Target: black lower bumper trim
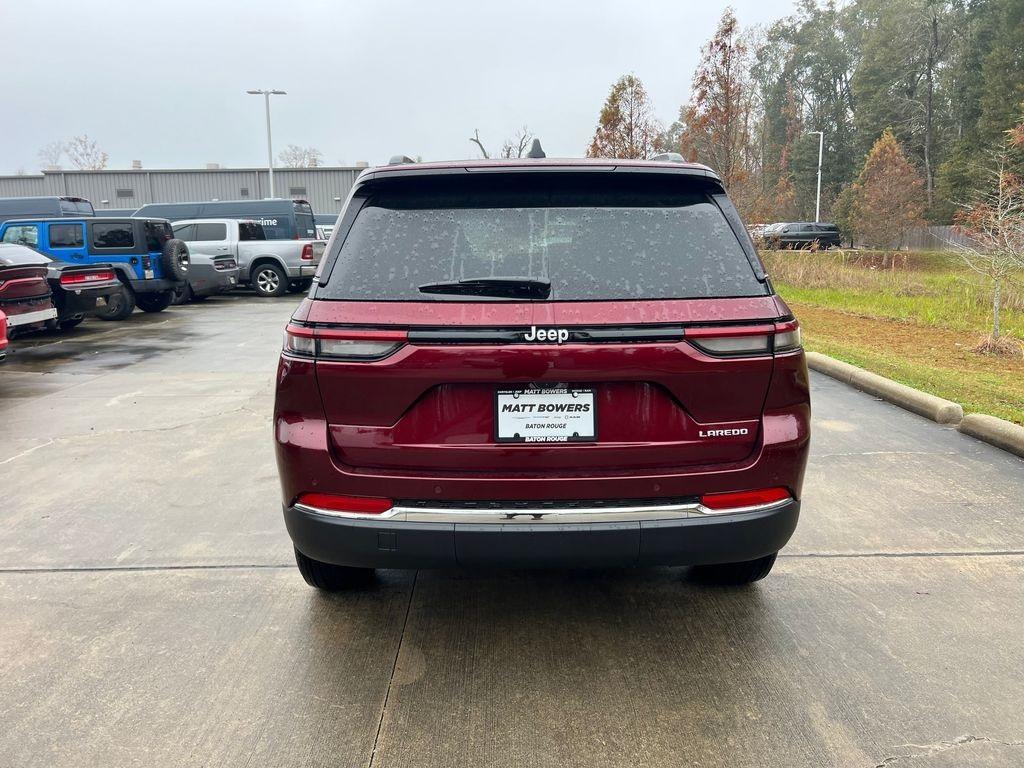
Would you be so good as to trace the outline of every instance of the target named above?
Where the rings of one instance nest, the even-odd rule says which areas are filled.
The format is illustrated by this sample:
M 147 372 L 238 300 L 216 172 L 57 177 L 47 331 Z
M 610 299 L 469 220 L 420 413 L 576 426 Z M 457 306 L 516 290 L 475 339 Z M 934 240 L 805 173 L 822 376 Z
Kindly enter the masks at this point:
M 401 522 L 340 518 L 285 507 L 285 523 L 296 548 L 310 558 L 339 565 L 379 568 L 436 568 L 456 565 L 507 567 L 604 567 L 638 565 L 698 565 L 752 560 L 778 551 L 789 541 L 799 518 L 799 502 L 795 501 L 769 510 L 731 515 L 693 517 L 668 520 L 561 524 L 545 523 L 478 524 Z

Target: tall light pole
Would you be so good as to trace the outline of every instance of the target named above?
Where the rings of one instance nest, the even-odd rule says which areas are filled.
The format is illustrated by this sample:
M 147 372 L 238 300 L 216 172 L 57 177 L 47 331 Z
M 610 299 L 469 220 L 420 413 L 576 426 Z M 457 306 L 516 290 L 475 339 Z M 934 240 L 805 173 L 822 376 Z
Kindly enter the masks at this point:
M 819 135 L 819 147 L 817 171 L 816 211 L 815 216 L 815 223 L 820 222 L 820 208 L 821 186 L 822 170 L 823 148 L 823 131 L 811 131 L 810 134 L 815 134 Z
M 266 129 L 267 139 L 269 183 L 270 197 L 275 197 L 274 178 L 274 167 L 272 149 L 270 107 L 270 95 L 286 95 L 286 92 L 282 90 L 258 89 L 254 90 L 247 90 L 247 94 L 254 95 L 263 95 L 265 99 Z

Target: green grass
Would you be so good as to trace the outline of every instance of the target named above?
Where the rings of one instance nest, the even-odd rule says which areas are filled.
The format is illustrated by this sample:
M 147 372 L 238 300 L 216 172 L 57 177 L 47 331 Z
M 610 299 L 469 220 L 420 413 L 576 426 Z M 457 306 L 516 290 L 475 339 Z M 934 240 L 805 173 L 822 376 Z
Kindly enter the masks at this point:
M 963 405 L 966 411 L 987 413 L 1024 425 L 1024 357 L 987 357 L 973 352 L 974 345 L 991 330 L 991 287 L 983 277 L 970 270 L 955 253 L 916 253 L 892 255 L 860 252 L 778 252 L 762 254 L 778 292 L 792 305 L 804 328 L 805 346 Z M 1024 339 L 1024 275 L 1018 275 L 1004 290 L 1003 331 Z
M 766 255 L 766 262 L 778 290 L 785 298 L 805 304 L 866 316 L 905 321 L 977 334 L 988 333 L 992 322 L 992 287 L 984 277 L 970 270 L 953 254 L 915 254 L 909 268 L 900 267 L 897 255 L 897 268 L 874 267 L 862 257 L 853 262 L 842 254 L 781 252 Z M 1005 286 L 1001 316 L 1002 329 L 1020 338 L 1024 336 L 1024 274 Z

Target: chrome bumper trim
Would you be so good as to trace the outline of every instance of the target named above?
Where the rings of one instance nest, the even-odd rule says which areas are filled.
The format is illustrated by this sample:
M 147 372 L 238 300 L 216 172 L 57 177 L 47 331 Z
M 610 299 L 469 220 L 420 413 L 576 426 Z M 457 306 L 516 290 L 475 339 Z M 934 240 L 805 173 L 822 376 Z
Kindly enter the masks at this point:
M 640 506 L 586 508 L 500 509 L 465 509 L 408 507 L 396 506 L 381 514 L 373 514 L 328 510 L 295 503 L 294 509 L 321 516 L 351 519 L 396 522 L 488 524 L 568 524 L 668 520 L 701 517 L 717 517 L 772 510 L 792 503 L 792 498 L 769 504 L 720 511 L 709 509 L 698 503 Z

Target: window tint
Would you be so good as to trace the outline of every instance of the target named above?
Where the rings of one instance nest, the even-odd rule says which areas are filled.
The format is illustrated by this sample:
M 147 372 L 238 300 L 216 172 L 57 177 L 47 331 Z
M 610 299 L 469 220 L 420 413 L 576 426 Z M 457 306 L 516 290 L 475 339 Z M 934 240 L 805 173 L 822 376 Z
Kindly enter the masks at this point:
M 162 251 L 165 243 L 173 237 L 173 233 L 168 222 L 158 221 L 147 221 L 145 224 L 145 230 L 147 249 L 149 252 Z
M 51 247 L 64 248 L 71 248 L 82 247 L 84 244 L 84 239 L 83 228 L 81 224 L 51 224 L 49 227 L 49 239 Z
M 182 240 L 188 242 L 195 240 L 195 224 L 181 224 L 173 227 L 174 237 Z
M 92 225 L 92 243 L 95 248 L 129 248 L 134 247 L 134 235 L 131 223 L 127 222 L 98 222 Z
M 608 191 L 593 183 L 570 185 L 549 178 L 542 181 L 543 189 L 494 189 L 476 184 L 474 191 L 437 193 L 427 190 L 371 197 L 357 216 L 337 256 L 324 296 L 336 299 L 430 301 L 454 298 L 419 292 L 419 285 L 483 277 L 524 277 L 546 279 L 552 283 L 550 299 L 566 301 L 686 298 L 766 295 L 737 238 L 718 206 L 706 195 L 632 180 Z
M 3 242 L 10 243 L 14 243 L 33 248 L 37 248 L 39 236 L 38 225 L 12 225 L 4 233 Z
M 242 241 L 257 241 L 266 239 L 262 226 L 254 222 L 239 222 L 239 239 Z
M 227 226 L 223 223 L 214 223 L 202 222 L 196 224 L 196 231 L 195 240 L 200 241 L 222 241 L 227 239 Z
M 296 229 L 299 238 L 312 238 L 316 237 L 316 232 L 314 216 L 311 206 L 308 204 L 295 204 L 294 208 L 295 212 L 295 217 Z

